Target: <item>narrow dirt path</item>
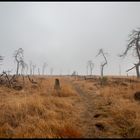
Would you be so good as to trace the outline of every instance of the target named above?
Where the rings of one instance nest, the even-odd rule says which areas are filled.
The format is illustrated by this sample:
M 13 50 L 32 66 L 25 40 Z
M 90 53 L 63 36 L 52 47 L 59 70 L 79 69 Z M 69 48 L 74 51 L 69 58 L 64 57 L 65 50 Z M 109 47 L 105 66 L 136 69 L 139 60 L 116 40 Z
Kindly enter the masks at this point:
M 97 95 L 95 90 L 92 95 L 93 96 L 91 96 L 79 86 L 80 85 L 72 82 L 74 81 L 68 80 L 65 81 L 67 82 L 72 85 L 72 86 L 80 96 L 81 100 L 82 101 L 78 104 L 77 102 L 76 106 L 83 106 L 83 111 L 82 109 L 79 115 L 79 119 L 78 117 L 75 124 L 79 126 L 81 128 L 83 128 L 83 132 L 84 132 L 83 136 L 86 138 L 93 138 L 95 137 L 95 133 L 94 133 L 96 128 L 95 127 L 95 121 L 94 116 L 96 112 L 95 111 L 95 107 L 94 100 L 95 100 Z

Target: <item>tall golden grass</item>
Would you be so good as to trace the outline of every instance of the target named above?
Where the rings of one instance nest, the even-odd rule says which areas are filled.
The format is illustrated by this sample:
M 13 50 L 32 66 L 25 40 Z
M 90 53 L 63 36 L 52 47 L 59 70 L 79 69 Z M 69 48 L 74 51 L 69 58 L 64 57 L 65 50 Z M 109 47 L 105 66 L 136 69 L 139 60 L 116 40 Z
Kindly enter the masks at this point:
M 28 137 L 29 138 L 38 138 L 42 137 L 49 138 L 74 137 L 81 137 L 81 135 L 80 131 L 71 124 L 69 120 L 71 116 L 70 117 L 70 113 L 72 116 L 73 109 L 72 105 L 77 94 L 69 85 L 64 86 L 60 92 L 60 98 L 54 89 L 53 88 L 53 79 L 38 79 L 39 84 L 38 87 L 34 88 L 32 86 L 29 82 L 24 89 L 20 91 L 17 91 L 13 89 L 8 89 L 5 87 L 0 87 L 0 97 L 2 94 L 2 98 L 0 98 L 0 137 L 24 138 Z M 62 82 L 63 84 L 63 79 Z
M 139 82 L 130 82 L 126 80 L 124 85 L 119 82 L 114 83 L 111 78 L 107 78 L 107 83 L 103 86 L 100 85 L 98 81 L 76 80 L 72 78 L 59 78 L 60 82 L 61 90 L 57 92 L 54 88 L 54 81 L 55 77 L 46 78 L 40 77 L 35 77 L 35 78 L 39 85 L 33 85 L 27 80 L 25 85 L 23 89 L 19 91 L 2 86 L 0 86 L 0 138 L 83 138 L 87 137 L 88 133 L 87 129 L 89 124 L 84 123 L 88 118 L 88 116 L 81 121 L 81 114 L 87 111 L 88 112 L 84 102 L 90 102 L 93 109 L 91 116 L 91 124 L 95 126 L 92 127 L 90 132 L 93 138 L 107 137 L 114 138 L 123 138 L 121 137 L 130 138 L 140 138 L 140 107 L 139 109 L 140 102 L 134 100 L 134 94 L 136 91 L 140 91 L 140 87 Z M 84 99 L 73 86 L 68 81 L 70 81 L 80 87 L 85 95 Z
M 120 137 L 131 138 L 140 138 L 140 111 L 139 104 L 140 106 L 140 101 L 136 101 L 134 98 L 134 94 L 136 91 L 140 91 L 140 85 L 139 80 L 135 79 L 138 82 L 130 82 L 130 78 L 129 78 L 125 80 L 122 78 L 122 82 L 118 81 L 115 85 L 111 78 L 108 78 L 108 83 L 107 83 L 103 86 L 97 85 L 99 86 L 95 88 L 99 91 L 99 93 L 98 97 L 94 101 L 97 113 L 98 114 L 100 114 L 100 117 L 96 118 L 97 122 L 103 124 L 107 129 L 107 131 L 103 131 L 99 132 L 96 131 L 95 136 L 100 137 L 100 136 L 107 137 L 115 137 L 122 138 Z M 84 87 L 89 91 L 90 88 L 92 94 L 94 89 L 92 91 L 93 86 L 91 81 Z

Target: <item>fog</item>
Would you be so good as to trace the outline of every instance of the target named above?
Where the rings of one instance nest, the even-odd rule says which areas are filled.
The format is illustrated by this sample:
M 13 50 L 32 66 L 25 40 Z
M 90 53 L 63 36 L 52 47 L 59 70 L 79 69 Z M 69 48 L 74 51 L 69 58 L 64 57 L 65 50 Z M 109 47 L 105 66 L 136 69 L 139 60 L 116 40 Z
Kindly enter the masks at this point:
M 132 57 L 130 52 L 125 59 L 118 57 L 119 54 L 123 53 L 126 48 L 128 41 L 128 36 L 133 29 L 140 27 L 140 20 L 139 16 L 140 10 L 140 2 L 0 2 L 0 55 L 4 56 L 4 60 L 0 66 L 0 71 L 7 70 L 12 70 L 12 73 L 15 73 L 16 69 L 16 64 L 13 57 L 14 51 L 19 48 L 23 48 L 24 52 L 24 60 L 28 65 L 31 60 L 36 66 L 36 74 L 39 67 L 41 72 L 44 61 L 48 64 L 46 69 L 46 73 L 50 75 L 50 69 L 53 68 L 53 74 L 71 74 L 75 70 L 80 74 L 86 74 L 86 66 L 88 60 L 92 60 L 95 66 L 93 70 L 93 74 L 100 75 L 100 65 L 104 60 L 102 56 L 95 57 L 101 47 L 106 53 L 108 53 L 107 57 L 108 63 L 104 70 L 104 75 L 119 75 L 119 64 L 121 68 L 121 74 L 126 75 L 125 71 L 133 66 L 133 63 L 137 62 L 137 59 Z M 127 74 L 135 75 L 135 69 Z

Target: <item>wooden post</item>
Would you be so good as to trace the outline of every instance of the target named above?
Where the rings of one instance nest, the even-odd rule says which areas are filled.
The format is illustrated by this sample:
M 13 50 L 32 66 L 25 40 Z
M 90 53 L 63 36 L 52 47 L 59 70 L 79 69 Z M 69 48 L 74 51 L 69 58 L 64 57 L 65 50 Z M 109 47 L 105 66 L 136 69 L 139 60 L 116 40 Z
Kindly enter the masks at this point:
M 57 89 L 61 89 L 59 79 L 55 79 L 55 82 L 54 89 L 59 90 Z

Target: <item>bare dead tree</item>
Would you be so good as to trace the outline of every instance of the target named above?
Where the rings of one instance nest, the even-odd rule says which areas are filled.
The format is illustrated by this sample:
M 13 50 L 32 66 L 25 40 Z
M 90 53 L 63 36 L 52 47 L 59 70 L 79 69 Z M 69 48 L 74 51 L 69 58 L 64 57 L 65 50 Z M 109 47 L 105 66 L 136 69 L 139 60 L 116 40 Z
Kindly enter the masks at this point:
M 24 49 L 20 48 L 19 49 L 15 51 L 14 56 L 16 63 L 17 63 L 16 74 L 17 76 L 19 73 L 19 69 L 21 62 L 22 64 L 23 58 L 23 50 Z
M 7 80 L 8 87 L 11 87 L 11 83 L 9 78 L 6 72 L 4 70 L 3 73 L 5 76 L 6 82 Z
M 128 44 L 123 54 L 119 55 L 119 56 L 124 58 L 128 53 L 131 49 L 133 49 L 133 53 L 131 53 L 135 55 L 132 55 L 138 59 L 138 62 L 133 64 L 135 65 L 131 68 L 125 71 L 128 72 L 135 68 L 136 70 L 137 78 L 140 78 L 139 65 L 140 67 L 140 29 L 139 28 L 136 30 L 132 30 L 131 34 L 129 36 Z
M 36 66 L 37 65 L 32 65 L 33 69 L 32 67 L 33 71 L 33 76 L 35 71 Z
M 96 56 L 102 55 L 105 61 L 105 63 L 104 61 L 101 65 L 101 78 L 103 78 L 103 74 L 104 66 L 107 65 L 107 60 L 105 54 L 106 54 L 108 53 L 104 53 L 103 49 L 100 49 L 97 55 Z
M 32 61 L 29 62 L 30 71 L 30 75 L 32 75 Z
M 26 75 L 28 74 L 28 65 L 29 64 L 25 63 Z
M 76 80 L 78 76 L 78 72 L 74 70 L 71 75 L 73 78 L 74 76 L 75 81 Z
M 50 71 L 50 75 L 53 75 L 53 68 L 51 68 Z
M 27 65 L 24 61 L 25 60 L 21 60 L 20 64 L 21 68 L 21 75 L 25 74 L 24 73 L 24 71 Z
M 47 65 L 47 64 L 48 63 L 44 62 L 42 68 L 42 74 L 43 76 Z
M 91 59 L 90 61 L 89 59 L 87 67 L 89 67 L 90 71 L 90 76 L 92 76 L 92 72 L 94 67 L 94 64 Z
M 88 75 L 88 63 L 87 61 L 86 67 L 87 77 Z
M 23 81 L 23 85 L 25 83 L 24 76 L 24 70 L 29 66 L 22 60 L 20 64 L 21 66 L 21 74 Z
M 4 59 L 4 57 L 2 56 L 0 56 L 0 66 L 1 64 L 1 63 Z
M 76 76 L 77 72 L 75 71 L 73 71 L 71 75 L 72 76 Z
M 38 73 L 40 76 L 40 68 L 38 68 Z

